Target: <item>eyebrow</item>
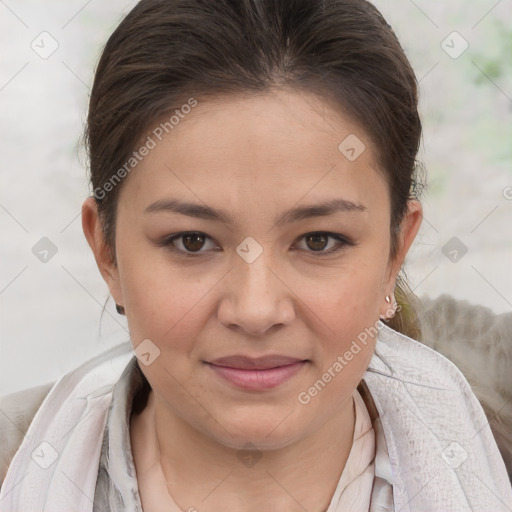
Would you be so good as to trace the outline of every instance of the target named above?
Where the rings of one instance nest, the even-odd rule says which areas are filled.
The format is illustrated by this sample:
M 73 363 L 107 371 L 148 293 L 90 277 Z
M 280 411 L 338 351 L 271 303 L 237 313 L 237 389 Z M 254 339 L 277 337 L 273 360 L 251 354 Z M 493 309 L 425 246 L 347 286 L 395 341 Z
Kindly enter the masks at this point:
M 314 205 L 292 208 L 278 215 L 274 220 L 276 226 L 294 222 L 310 218 L 328 216 L 340 212 L 352 212 L 365 211 L 366 207 L 360 203 L 340 198 L 336 198 L 325 202 Z M 160 199 L 146 207 L 144 211 L 145 214 L 159 212 L 165 212 L 176 213 L 192 217 L 221 222 L 229 226 L 234 224 L 233 219 L 229 213 L 221 209 L 215 209 L 206 205 L 185 202 L 175 199 Z

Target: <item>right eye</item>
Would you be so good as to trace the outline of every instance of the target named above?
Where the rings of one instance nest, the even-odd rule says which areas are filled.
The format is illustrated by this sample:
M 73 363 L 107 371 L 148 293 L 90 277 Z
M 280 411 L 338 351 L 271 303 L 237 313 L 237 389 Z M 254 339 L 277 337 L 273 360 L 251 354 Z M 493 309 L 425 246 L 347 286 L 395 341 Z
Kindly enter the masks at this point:
M 158 246 L 165 247 L 174 252 L 180 253 L 187 257 L 193 257 L 200 256 L 206 253 L 208 251 L 201 251 L 207 240 L 213 240 L 209 236 L 201 232 L 181 232 L 167 236 L 158 243 Z

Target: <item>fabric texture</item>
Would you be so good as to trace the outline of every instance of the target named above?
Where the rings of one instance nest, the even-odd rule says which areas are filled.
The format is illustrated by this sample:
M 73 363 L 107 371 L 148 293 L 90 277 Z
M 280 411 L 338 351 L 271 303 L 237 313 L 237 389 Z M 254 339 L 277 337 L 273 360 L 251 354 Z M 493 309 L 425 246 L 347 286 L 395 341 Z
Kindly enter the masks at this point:
M 423 295 L 417 307 L 421 324 L 422 335 L 420 342 L 441 353 L 456 365 L 466 378 L 482 406 L 487 417 L 498 447 L 508 469 L 509 478 L 512 483 L 512 312 L 497 314 L 487 307 L 461 300 L 445 294 L 432 300 Z
M 387 448 L 387 456 L 375 455 L 375 490 L 387 505 L 369 510 L 430 511 L 499 511 L 512 510 L 512 492 L 505 468 L 481 406 L 458 369 L 444 357 L 419 343 L 379 323 L 379 336 L 375 354 L 363 379 L 379 416 L 374 425 L 376 444 Z M 0 511 L 41 510 L 56 512 L 68 510 L 91 512 L 93 507 L 106 423 L 115 401 L 111 398 L 121 375 L 133 359 L 133 352 L 127 343 L 83 365 L 58 381 L 44 400 L 10 466 L 0 492 Z M 114 466 L 126 464 L 118 452 L 108 459 L 108 473 L 112 474 Z M 123 510 L 138 510 L 131 508 L 136 496 L 132 490 Z M 115 482 L 121 486 L 127 482 Z M 390 492 L 393 502 L 390 506 Z
M 32 420 L 44 399 L 55 383 L 50 383 L 25 389 L 0 397 L 0 486 L 6 474 L 11 461 L 22 442 Z

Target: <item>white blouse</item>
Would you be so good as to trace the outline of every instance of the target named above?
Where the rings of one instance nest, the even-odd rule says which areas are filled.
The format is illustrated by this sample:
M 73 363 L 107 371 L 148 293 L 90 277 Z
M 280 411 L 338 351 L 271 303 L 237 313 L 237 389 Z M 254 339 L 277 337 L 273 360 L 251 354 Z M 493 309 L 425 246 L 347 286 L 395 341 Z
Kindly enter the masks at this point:
M 355 424 L 353 442 L 348 458 L 329 506 L 326 512 L 335 512 L 339 510 L 345 510 L 365 512 L 369 511 L 371 497 L 375 473 L 375 434 L 368 411 L 359 392 L 356 390 L 353 395 L 355 410 Z

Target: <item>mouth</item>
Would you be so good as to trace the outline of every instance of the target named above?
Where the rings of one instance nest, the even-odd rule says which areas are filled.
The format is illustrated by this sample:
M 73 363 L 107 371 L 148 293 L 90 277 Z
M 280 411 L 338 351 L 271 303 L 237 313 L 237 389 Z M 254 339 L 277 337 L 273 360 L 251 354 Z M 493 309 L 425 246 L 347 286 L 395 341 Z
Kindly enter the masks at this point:
M 236 356 L 223 357 L 210 362 L 205 362 L 214 372 L 217 376 L 239 388 L 247 390 L 262 390 L 274 388 L 295 376 L 309 361 L 291 357 L 278 355 L 274 355 L 257 358 L 235 355 Z

